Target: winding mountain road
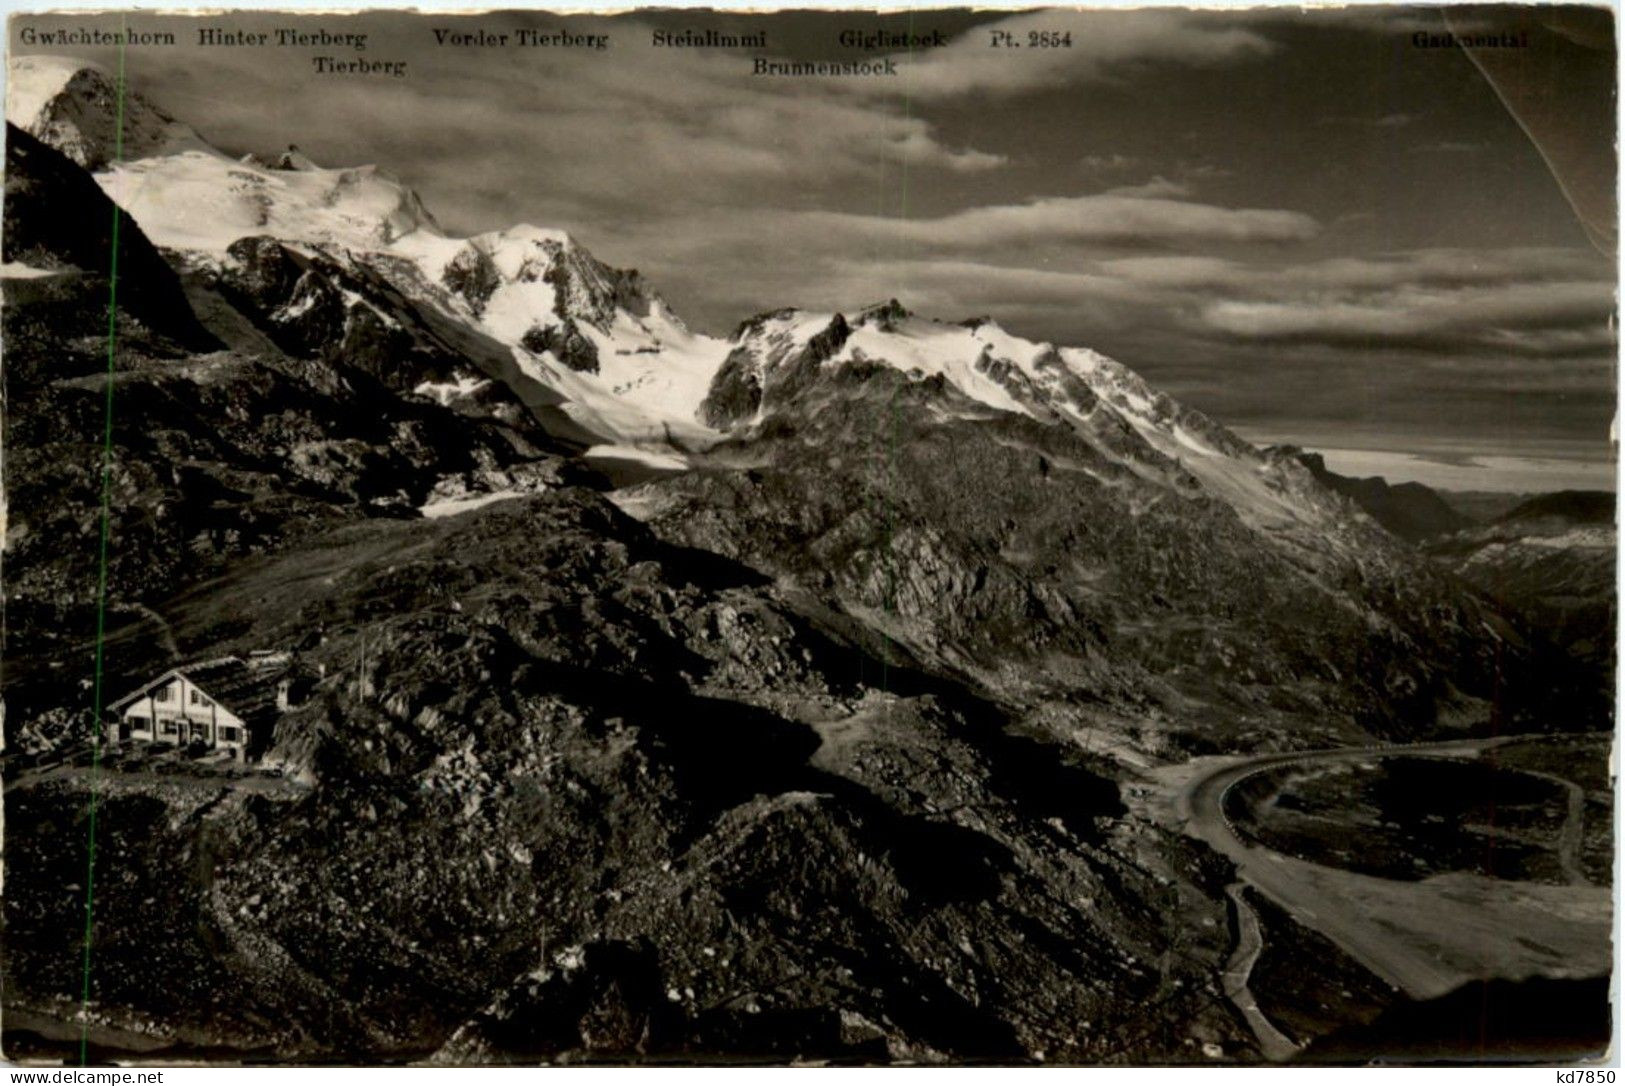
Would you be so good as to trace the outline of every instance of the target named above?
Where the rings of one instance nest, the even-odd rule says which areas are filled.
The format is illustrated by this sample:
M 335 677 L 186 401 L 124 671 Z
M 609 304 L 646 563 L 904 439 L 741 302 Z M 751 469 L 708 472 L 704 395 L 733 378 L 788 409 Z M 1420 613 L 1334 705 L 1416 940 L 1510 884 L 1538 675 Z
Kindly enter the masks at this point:
M 1226 888 L 1235 913 L 1238 935 L 1237 945 L 1221 978 L 1225 996 L 1238 1008 L 1254 1034 L 1266 1059 L 1276 1062 L 1288 1059 L 1300 1051 L 1300 1046 L 1280 1031 L 1261 1009 L 1250 987 L 1251 972 L 1263 950 L 1263 937 L 1257 914 L 1245 898 L 1245 884 L 1235 883 Z
M 1289 764 L 1315 767 L 1388 758 L 1469 758 L 1523 736 L 1273 754 L 1201 766 L 1194 775 L 1174 784 L 1173 811 L 1185 830 L 1235 862 L 1238 880 L 1255 888 L 1305 926 L 1323 934 L 1370 971 L 1413 998 L 1432 999 L 1466 982 L 1487 977 L 1583 976 L 1606 971 L 1611 960 L 1612 909 L 1609 889 L 1584 885 L 1555 886 L 1500 880 L 1459 872 L 1412 881 L 1384 879 L 1312 863 L 1253 844 L 1229 821 L 1224 799 L 1235 785 L 1258 773 Z M 1571 792 L 1570 823 L 1563 831 L 1562 852 L 1572 858 L 1580 833 Z

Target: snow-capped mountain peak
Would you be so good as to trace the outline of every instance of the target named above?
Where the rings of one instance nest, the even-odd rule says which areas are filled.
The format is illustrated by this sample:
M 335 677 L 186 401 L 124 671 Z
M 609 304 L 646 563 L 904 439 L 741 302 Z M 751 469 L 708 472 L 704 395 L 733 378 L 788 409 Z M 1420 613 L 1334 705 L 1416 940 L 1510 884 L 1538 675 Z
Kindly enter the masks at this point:
M 393 246 L 395 251 L 411 254 L 423 264 L 426 271 L 456 293 L 501 336 L 503 327 L 551 312 L 560 318 L 586 323 L 608 333 L 619 312 L 643 319 L 664 305 L 635 270 L 616 269 L 599 261 L 565 231 L 523 224 L 503 230 L 440 243 L 422 238 L 406 239 Z M 504 341 L 517 341 L 531 326 L 513 327 Z
M 462 238 L 446 236 L 412 190 L 375 166 L 325 169 L 292 147 L 277 155 L 226 156 L 149 103 L 137 99 L 125 113 L 125 160 L 110 163 L 100 151 L 117 122 L 114 82 L 100 69 L 54 57 L 14 61 L 9 112 L 42 138 L 100 168 L 95 180 L 160 246 L 179 251 L 186 262 L 232 275 L 229 251 L 244 238 L 264 238 L 365 273 L 442 322 L 463 327 L 506 359 L 446 375 L 445 389 L 475 388 L 486 377 L 534 385 L 526 401 L 553 403 L 578 431 L 601 444 L 688 455 L 749 432 L 777 412 L 814 410 L 830 375 L 888 369 L 942 391 L 933 410 L 979 420 L 1005 414 L 1068 428 L 1112 462 L 1164 487 L 1219 496 L 1256 527 L 1312 522 L 1328 514 L 1282 466 L 1205 417 L 1150 387 L 1133 371 L 1094 351 L 1022 339 L 987 319 L 950 323 L 917 316 L 895 298 L 840 313 L 782 309 L 746 320 L 729 340 L 690 331 L 639 273 L 602 263 L 565 231 L 524 224 Z M 267 303 L 285 318 L 302 304 L 296 286 L 288 298 Z
M 141 224 L 158 245 L 219 256 L 241 236 L 264 235 L 287 241 L 334 244 L 350 248 L 375 248 L 416 232 L 441 233 L 417 194 L 374 165 L 324 170 L 292 147 L 277 155 L 252 154 L 233 159 L 210 144 L 192 128 L 126 87 L 121 100 L 116 76 L 99 66 L 69 57 L 27 56 L 11 60 L 7 84 L 7 119 L 93 172 L 104 190 Z
M 829 378 L 843 371 L 861 373 L 878 367 L 898 372 L 910 383 L 932 382 L 944 392 L 938 410 L 964 418 L 990 418 L 1000 414 L 1023 416 L 1041 424 L 1063 426 L 1085 440 L 1101 457 L 1161 486 L 1192 493 L 1204 491 L 1230 504 L 1249 523 L 1261 529 L 1320 522 L 1343 513 L 1315 496 L 1302 473 L 1267 456 L 1213 420 L 1155 389 L 1131 369 L 1097 351 L 1023 339 L 987 318 L 952 323 L 916 316 L 895 299 L 854 310 L 855 316 L 783 308 L 744 321 L 700 408 L 702 419 L 719 430 L 740 434 L 778 413 L 817 410 Z
M 61 151 L 78 164 L 94 171 L 117 158 L 128 160 L 209 148 L 197 133 L 139 95 L 126 92 L 121 103 L 116 76 L 99 66 L 68 57 L 26 56 L 11 60 L 6 87 L 6 115 L 14 123 Z
M 599 260 L 565 231 L 524 224 L 463 239 L 418 233 L 400 239 L 385 249 L 383 262 L 407 289 L 508 347 L 521 373 L 563 399 L 559 409 L 583 430 L 604 443 L 670 451 L 673 443 L 686 447 L 709 444 L 721 436 L 699 422 L 699 405 L 728 348 L 723 340 L 691 332 L 637 271 L 615 268 Z
M 90 169 L 105 192 L 131 215 L 157 245 L 178 252 L 189 265 L 233 275 L 232 247 L 244 238 L 266 238 L 346 266 L 365 266 L 410 299 L 512 353 L 511 371 L 542 386 L 563 412 L 588 434 L 608 443 L 659 446 L 707 444 L 721 436 L 699 422 L 698 407 L 728 348 L 725 341 L 691 332 L 637 272 L 603 264 L 566 231 L 525 224 L 463 238 L 446 236 L 414 191 L 376 166 L 325 168 L 291 145 L 285 152 L 229 157 L 146 101 L 126 97 L 123 155 L 111 153 L 118 118 L 117 83 L 105 71 L 72 59 L 28 57 L 13 61 L 8 117 Z M 468 387 L 493 374 L 469 372 L 450 387 Z
M 407 235 L 423 233 L 438 237 L 441 231 L 414 191 L 373 165 L 338 169 L 269 167 L 232 159 L 208 147 L 115 164 L 97 176 L 105 191 L 139 221 L 160 246 L 219 256 L 240 237 L 259 235 L 286 241 L 334 245 L 357 251 L 384 247 Z

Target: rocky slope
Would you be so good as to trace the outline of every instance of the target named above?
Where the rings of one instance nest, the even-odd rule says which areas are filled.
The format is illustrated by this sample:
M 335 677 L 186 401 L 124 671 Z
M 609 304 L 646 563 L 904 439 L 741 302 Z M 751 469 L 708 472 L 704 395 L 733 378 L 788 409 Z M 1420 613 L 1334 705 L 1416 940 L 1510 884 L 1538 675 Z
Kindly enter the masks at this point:
M 490 378 L 508 386 L 568 440 L 670 450 L 672 441 L 703 441 L 710 432 L 694 416 L 710 376 L 729 349 L 723 341 L 690 332 L 636 272 L 608 268 L 564 232 L 524 225 L 467 238 L 447 237 L 414 192 L 375 166 L 323 169 L 298 154 L 227 156 L 186 130 L 186 138 L 127 139 L 119 155 L 110 141 L 114 78 L 103 70 L 64 58 L 22 57 L 14 65 L 13 119 L 93 168 L 96 182 L 193 276 L 253 293 L 263 322 L 274 317 L 286 335 L 306 335 L 330 318 L 331 306 L 308 293 L 293 294 L 302 277 L 272 270 L 270 264 L 303 263 L 347 299 L 362 280 L 371 311 L 401 320 L 401 295 L 413 310 L 401 331 L 417 335 L 422 324 L 453 340 L 464 356 L 456 372 L 437 374 L 434 385 L 462 387 Z M 124 122 L 145 131 L 148 118 L 168 116 L 139 101 Z M 52 120 L 76 117 L 70 131 Z M 246 252 L 246 238 L 265 238 Z
M 1100 702 L 1130 705 L 1188 749 L 1224 749 L 1237 743 L 1377 734 L 1394 737 L 1471 724 L 1505 726 L 1576 724 L 1603 712 L 1595 684 L 1571 699 L 1543 681 L 1542 669 L 1567 666 L 1538 636 L 1470 593 L 1321 486 L 1294 457 L 1261 453 L 1094 353 L 1028 343 L 983 322 L 967 327 L 922 320 L 889 303 L 848 318 L 785 311 L 747 322 L 705 405 L 731 436 L 708 454 L 712 469 L 648 484 L 622 501 L 670 537 L 734 556 L 826 599 L 898 640 L 935 667 L 959 674 L 1071 734 Z
M 1562 491 L 1527 499 L 1473 495 L 1462 500 L 1469 509 L 1498 506 L 1479 523 L 1422 483 L 1391 484 L 1379 477 L 1356 479 L 1328 471 L 1321 456 L 1284 446 L 1277 452 L 1297 458 L 1327 487 L 1346 496 L 1392 534 L 1416 545 L 1450 571 L 1476 587 L 1559 646 L 1570 651 L 1590 669 L 1604 671 L 1612 669 L 1617 611 L 1615 599 L 1616 501 L 1612 492 Z
M 1245 1056 L 1247 1043 L 1210 981 L 1226 946 L 1222 908 L 1188 883 L 1216 877 L 1174 840 L 1124 820 L 1116 789 L 1075 756 L 1006 733 L 998 710 L 937 679 L 905 672 L 808 617 L 748 569 L 665 545 L 594 493 L 569 490 L 496 505 L 459 519 L 362 523 L 231 574 L 229 583 L 165 605 L 183 647 L 305 643 L 307 660 L 327 674 L 310 700 L 281 722 L 272 756 L 309 788 L 281 798 L 172 787 L 161 819 L 140 774 L 122 778 L 103 812 L 121 861 L 104 861 L 92 1000 L 109 1021 L 156 1020 L 158 1037 L 178 1044 L 206 1036 L 226 1051 L 303 1057 L 464 1061 L 719 1056 L 764 1059 L 1079 1061 L 1197 1057 L 1200 1043 Z M 50 892 L 83 864 L 82 835 L 29 835 L 8 861 L 8 999 L 40 999 L 78 959 L 73 896 Z M 57 821 L 74 794 L 47 783 L 9 796 L 10 826 Z
M 1614 662 L 1617 624 L 1616 571 L 1617 538 L 1615 494 L 1603 492 L 1564 491 L 1531 499 L 1486 525 L 1470 528 L 1432 542 L 1429 553 L 1490 595 L 1527 617 L 1553 640 L 1596 669 L 1610 672 Z
M 1400 538 L 1412 543 L 1417 543 L 1469 527 L 1473 522 L 1471 518 L 1456 510 L 1435 491 L 1420 483 L 1410 482 L 1391 484 L 1381 477 L 1355 478 L 1338 474 L 1327 469 L 1322 455 L 1284 447 L 1283 452 L 1294 456 L 1308 468 L 1318 481 L 1349 498 L 1381 525 Z
M 106 305 L 108 280 L 115 262 L 113 222 L 116 206 L 103 194 L 92 178 L 56 149 L 7 124 L 3 235 L 5 261 L 82 281 L 84 295 Z M 186 300 L 177 274 L 138 225 L 120 214 L 116 260 L 121 272 L 117 300 L 122 325 L 137 337 L 150 332 L 180 349 L 205 350 L 221 345 L 199 323 Z M 67 327 L 91 326 L 88 319 L 67 322 Z
M 107 679 L 117 691 L 175 660 L 271 647 L 295 651 L 320 682 L 278 725 L 266 758 L 286 776 L 238 778 L 142 762 L 105 774 L 108 845 L 99 850 L 91 1020 L 149 1043 L 248 1059 L 517 1060 L 1183 1061 L 1257 1056 L 1216 981 L 1228 953 L 1223 865 L 1127 809 L 1119 792 L 1143 766 L 1197 752 L 1606 722 L 1600 684 L 1490 602 L 1395 540 L 1292 457 L 1257 450 L 1094 351 L 1028 342 L 984 321 L 945 325 L 888 303 L 842 314 L 784 310 L 748 320 L 728 339 L 691 333 L 636 273 L 606 267 L 566 234 L 529 227 L 448 239 L 413 194 L 377 170 L 324 170 L 295 155 L 234 160 L 172 128 L 105 154 L 105 72 L 26 61 L 33 132 L 8 141 L 8 210 L 39 224 L 6 231 L 7 737 L 47 714 L 84 713 L 99 590 L 104 438 L 109 441 Z M 7 788 L 7 1008 L 60 1017 L 78 998 L 83 902 L 85 778 L 66 768 Z M 577 453 L 591 445 L 660 455 L 681 471 L 610 495 Z M 146 285 L 120 295 L 109 379 L 106 260 L 118 200 L 122 260 Z
M 25 57 L 9 64 L 6 83 L 6 119 L 61 150 L 74 163 L 89 170 L 99 170 L 118 160 L 206 149 L 206 145 L 196 132 L 133 91 L 120 92 L 116 79 L 103 69 L 66 57 Z
M 53 149 L 12 128 L 8 133 L 3 330 L 6 366 L 7 616 L 32 634 L 7 645 L 8 698 L 14 710 L 28 710 L 33 697 L 18 686 L 36 662 L 89 635 L 99 582 L 104 440 L 108 446 L 107 592 L 116 609 L 146 605 L 233 562 L 354 518 L 411 516 L 433 500 L 493 489 L 537 489 L 593 475 L 554 454 L 555 443 L 502 385 L 484 391 L 483 409 L 455 408 L 401 386 L 400 376 L 377 361 L 399 344 L 369 342 L 364 323 L 346 319 L 348 350 L 284 351 L 255 329 L 255 308 L 234 309 L 219 295 L 187 288 L 127 215 L 120 220 L 118 310 L 109 359 L 108 297 L 114 206 L 76 165 Z
M 663 541 L 579 483 L 592 476 L 561 458 L 494 381 L 487 406 L 470 402 L 451 325 L 347 254 L 251 233 L 207 267 L 183 252 L 154 305 L 117 314 L 112 396 L 108 683 L 117 690 L 175 659 L 272 646 L 294 648 L 323 681 L 278 727 L 268 757 L 288 783 L 135 766 L 105 770 L 90 1015 L 98 1036 L 249 1059 L 582 1059 L 1121 1060 L 1251 1052 L 1210 977 L 1227 943 L 1211 870 L 1182 843 L 1126 816 L 1114 785 L 1087 755 L 1011 731 L 1004 711 L 945 677 L 915 671 L 906 648 L 727 559 Z M 7 253 L 8 527 L 7 730 L 84 700 L 95 626 L 108 278 L 53 241 Z M 76 996 L 83 903 L 70 890 L 84 869 L 84 777 L 65 770 L 7 788 L 7 1052 L 46 1041 L 18 1024 L 62 1014 Z M 7 178 L 43 200 L 84 189 L 36 184 L 40 171 L 77 168 L 16 134 Z M 519 491 L 529 478 L 540 493 L 439 520 L 416 514 L 455 487 Z M 122 244 L 142 253 L 140 220 L 123 218 Z M 112 224 L 112 206 L 98 196 L 84 221 Z

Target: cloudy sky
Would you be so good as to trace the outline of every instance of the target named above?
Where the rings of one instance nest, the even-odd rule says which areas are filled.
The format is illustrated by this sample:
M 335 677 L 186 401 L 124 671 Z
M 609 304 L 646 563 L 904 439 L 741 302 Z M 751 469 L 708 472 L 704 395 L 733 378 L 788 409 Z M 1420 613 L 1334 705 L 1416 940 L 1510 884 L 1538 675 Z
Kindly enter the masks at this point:
M 1392 8 L 1362 11 L 981 13 L 579 16 L 505 15 L 219 16 L 210 25 L 368 31 L 367 58 L 408 60 L 408 78 L 314 76 L 305 50 L 130 50 L 130 85 L 229 151 L 272 150 L 293 142 L 323 165 L 379 162 L 413 185 L 449 232 L 470 233 L 527 221 L 569 229 L 604 261 L 641 269 L 694 326 L 723 333 L 754 312 L 789 304 L 843 309 L 894 296 L 921 313 L 952 319 L 989 313 L 1018 334 L 1102 349 L 1253 439 L 1352 451 L 1348 465 L 1465 486 L 1613 485 L 1608 430 L 1615 402 L 1612 32 L 1606 16 L 1510 7 L 1452 16 L 1460 29 L 1528 34 L 1529 48 L 1497 50 L 1481 68 L 1460 48 L 1417 49 L 1412 35 L 1448 30 L 1438 11 Z M 751 75 L 752 52 L 653 49 L 652 27 L 768 31 L 770 55 L 783 59 L 860 59 L 835 43 L 840 30 L 944 32 L 948 47 L 896 55 L 896 78 L 776 78 Z M 518 25 L 611 35 L 608 52 L 437 48 L 430 28 L 510 30 Z M 1071 32 L 1070 49 L 989 49 L 990 30 Z M 82 16 L 37 25 L 91 25 Z

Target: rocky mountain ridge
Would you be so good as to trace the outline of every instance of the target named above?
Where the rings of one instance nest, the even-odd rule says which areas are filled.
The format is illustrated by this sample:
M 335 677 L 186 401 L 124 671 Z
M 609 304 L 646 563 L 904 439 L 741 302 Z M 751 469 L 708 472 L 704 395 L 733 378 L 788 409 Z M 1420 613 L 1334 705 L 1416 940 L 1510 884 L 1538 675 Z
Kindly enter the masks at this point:
M 332 298 L 345 288 L 248 238 L 261 279 L 286 278 L 310 300 L 300 321 L 278 321 L 254 304 L 253 274 L 209 287 L 184 268 L 177 275 L 131 217 L 119 212 L 117 315 L 108 341 L 115 206 L 67 156 L 13 127 L 8 127 L 4 249 L 7 488 L 6 569 L 9 614 L 40 620 L 40 643 L 6 654 L 12 677 L 29 675 L 28 656 L 56 652 L 56 629 L 95 607 L 98 548 L 65 544 L 99 536 L 104 435 L 110 496 L 108 589 L 116 607 L 144 605 L 237 561 L 354 518 L 415 516 L 432 501 L 491 488 L 544 488 L 550 480 L 593 481 L 594 473 L 558 455 L 560 447 L 503 384 L 491 383 L 449 405 L 418 393 L 407 379 L 426 380 L 444 366 L 467 364 L 454 348 L 360 302 L 341 313 Z M 26 684 L 8 686 L 8 702 L 24 712 L 35 701 Z M 113 376 L 111 433 L 105 433 L 109 368 Z
M 1281 453 L 1296 458 L 1305 465 L 1318 480 L 1337 492 L 1350 498 L 1385 528 L 1400 538 L 1412 543 L 1420 543 L 1430 538 L 1467 528 L 1474 520 L 1455 509 L 1439 494 L 1421 483 L 1407 482 L 1392 484 L 1380 477 L 1353 478 L 1329 471 L 1321 454 L 1301 450 L 1295 447 L 1281 447 Z
M 138 94 L 119 87 L 117 78 L 103 68 L 68 57 L 39 56 L 19 59 L 10 66 L 6 83 L 6 119 L 60 150 L 76 164 L 90 171 L 102 170 L 117 160 L 205 150 L 207 145 L 199 134 Z
M 832 601 L 1004 696 L 1072 704 L 1080 687 L 1136 689 L 1145 673 L 1179 680 L 1153 699 L 1176 704 L 1193 681 L 1202 700 L 1217 690 L 1229 716 L 1263 710 L 1250 727 L 1268 733 L 1286 716 L 1322 716 L 1329 730 L 1496 726 L 1487 715 L 1580 712 L 1572 698 L 1508 692 L 1505 679 L 1543 669 L 1549 650 L 1525 624 L 1435 573 L 1289 452 L 1257 449 L 1096 351 L 1027 341 L 984 319 L 955 325 L 916 316 L 895 300 L 843 314 L 784 309 L 748 319 L 726 340 L 690 332 L 636 272 L 610 269 L 563 232 L 523 226 L 463 239 L 445 237 L 413 193 L 374 170 L 325 171 L 301 158 L 280 169 L 188 145 L 113 164 L 94 176 L 109 195 L 130 194 L 133 216 L 165 246 L 204 313 L 224 312 L 290 356 L 344 365 L 402 394 L 521 431 L 539 426 L 530 443 L 627 452 L 703 469 L 649 484 L 621 500 L 680 539 L 791 576 L 814 594 L 845 584 Z M 22 60 L 43 117 L 91 111 L 95 81 L 63 63 Z M 1054 538 L 1031 539 L 1023 521 L 1045 518 L 1061 481 L 1069 514 Z M 263 215 L 236 237 L 243 185 L 256 190 Z M 932 463 L 914 454 L 952 440 L 954 454 Z M 501 475 L 459 469 L 474 493 Z M 1134 539 L 1101 530 L 1100 518 L 1146 532 Z M 167 209 L 177 193 L 188 197 L 184 218 Z M 939 565 L 947 582 L 912 583 Z M 1010 630 L 1005 650 L 993 650 L 992 630 Z M 893 589 L 917 591 L 918 613 Z M 740 494 L 769 505 L 743 512 Z M 986 472 L 1013 459 L 997 484 Z M 805 522 L 822 508 L 830 528 Z
M 1178 840 L 1123 828 L 1117 789 L 1087 759 L 1005 731 L 1000 710 L 950 682 L 908 670 L 906 656 L 836 615 L 815 613 L 747 567 L 661 539 L 585 486 L 581 470 L 490 417 L 399 386 L 358 335 L 319 336 L 333 293 L 385 297 L 348 270 L 251 237 L 230 281 L 186 280 L 143 318 L 121 312 L 116 327 L 108 669 L 119 683 L 196 654 L 289 645 L 322 680 L 279 724 L 267 759 L 285 772 L 282 786 L 106 763 L 100 785 L 106 826 L 87 1022 L 168 1050 L 244 1059 L 473 1062 L 739 1058 L 928 1062 L 1128 1059 L 1145 1052 L 1249 1051 L 1206 972 L 1223 954 L 1222 906 L 1170 884 L 1205 868 Z M 99 495 L 98 429 L 106 399 L 105 275 L 31 252 L 54 272 L 4 279 L 8 378 L 7 721 L 63 704 L 63 677 L 85 667 Z M 71 775 L 9 786 L 6 918 L 7 1054 L 27 1053 L 30 1022 L 69 1001 L 82 905 L 60 888 L 85 867 L 81 782 Z M 533 494 L 450 518 L 415 516 L 411 507 L 459 469 L 554 472 Z M 32 171 L 68 160 L 14 132 L 8 178 L 44 199 L 67 190 L 31 184 Z M 1200 922 L 1177 960 L 1153 967 L 1172 932 L 1163 897 Z M 172 331 L 198 322 L 216 339 L 200 352 L 177 345 Z M 315 299 L 290 323 L 263 299 Z
M 1492 521 L 1430 540 L 1426 552 L 1470 583 L 1539 625 L 1548 636 L 1600 673 L 1612 673 L 1616 653 L 1617 603 L 1616 572 L 1617 546 L 1617 495 L 1596 491 L 1563 491 L 1530 499 Z
M 107 674 L 121 686 L 185 659 L 273 646 L 295 652 L 320 680 L 270 737 L 271 784 L 135 763 L 110 768 L 89 1019 L 188 1052 L 256 1060 L 1049 1062 L 1250 1061 L 1259 1053 L 1219 983 L 1230 949 L 1224 864 L 1124 802 L 1151 766 L 1200 754 L 1608 723 L 1601 683 L 1515 615 L 1395 540 L 1293 457 L 1256 449 L 1095 351 L 1025 341 L 986 321 L 947 325 L 888 302 L 842 314 L 781 310 L 748 320 L 726 340 L 689 331 L 637 274 L 608 268 L 564 233 L 527 227 L 452 239 L 387 175 L 147 141 L 147 158 L 84 162 L 15 130 L 8 141 L 3 328 L 7 377 L 6 730 L 78 711 L 95 646 L 103 455 L 110 452 Z M 84 900 L 60 891 L 85 871 L 83 782 L 70 772 L 7 789 L 6 995 L 8 1011 L 78 1007 Z M 48 69 L 38 117 L 78 117 L 73 130 L 35 124 L 71 152 L 91 144 L 99 83 L 65 64 Z M 587 454 L 607 447 L 668 460 L 663 476 L 612 490 Z M 152 285 L 121 297 L 109 359 L 106 270 L 117 216 L 121 260 Z M 83 231 L 12 229 L 11 214 Z

